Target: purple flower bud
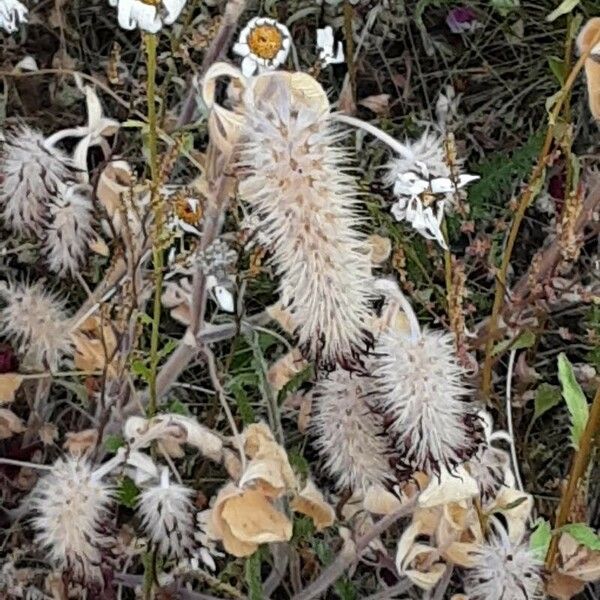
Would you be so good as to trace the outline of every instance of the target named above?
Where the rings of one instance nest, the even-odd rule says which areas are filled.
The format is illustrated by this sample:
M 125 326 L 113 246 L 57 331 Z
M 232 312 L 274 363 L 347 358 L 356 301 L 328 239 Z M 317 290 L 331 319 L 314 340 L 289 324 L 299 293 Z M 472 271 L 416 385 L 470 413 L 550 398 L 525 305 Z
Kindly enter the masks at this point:
M 475 11 L 468 7 L 456 7 L 450 10 L 446 18 L 446 22 L 450 30 L 454 33 L 463 33 L 472 30 L 477 23 L 477 17 Z

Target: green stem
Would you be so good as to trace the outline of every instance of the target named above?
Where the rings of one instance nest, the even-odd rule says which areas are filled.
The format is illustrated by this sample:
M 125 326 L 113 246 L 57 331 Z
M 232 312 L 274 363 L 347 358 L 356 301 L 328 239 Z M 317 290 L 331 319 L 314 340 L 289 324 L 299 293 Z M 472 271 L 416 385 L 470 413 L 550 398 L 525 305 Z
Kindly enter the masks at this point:
M 154 221 L 154 234 L 152 251 L 153 259 L 155 284 L 152 323 L 150 355 L 150 368 L 149 385 L 150 397 L 147 412 L 148 416 L 154 416 L 157 406 L 157 388 L 156 384 L 159 358 L 158 351 L 161 308 L 161 297 L 163 277 L 163 254 L 161 246 L 162 235 L 164 226 L 164 214 L 159 192 L 158 154 L 157 145 L 156 80 L 157 35 L 145 33 L 144 37 L 147 59 L 147 100 L 149 164 L 151 177 L 151 194 L 150 198 Z

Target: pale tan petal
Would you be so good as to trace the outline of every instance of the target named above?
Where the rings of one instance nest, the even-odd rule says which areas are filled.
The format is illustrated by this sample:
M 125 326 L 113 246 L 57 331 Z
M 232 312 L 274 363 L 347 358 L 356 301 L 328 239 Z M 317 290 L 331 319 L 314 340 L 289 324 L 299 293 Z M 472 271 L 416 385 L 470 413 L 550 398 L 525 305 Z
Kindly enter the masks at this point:
M 335 520 L 335 511 L 324 499 L 323 495 L 311 479 L 308 479 L 305 486 L 301 492 L 291 501 L 290 506 L 293 511 L 302 513 L 310 517 L 313 521 L 317 531 L 320 531 L 332 525 Z
M 4 373 L 0 375 L 0 405 L 8 404 L 14 401 L 16 392 L 20 386 L 23 380 L 23 376 L 17 373 Z

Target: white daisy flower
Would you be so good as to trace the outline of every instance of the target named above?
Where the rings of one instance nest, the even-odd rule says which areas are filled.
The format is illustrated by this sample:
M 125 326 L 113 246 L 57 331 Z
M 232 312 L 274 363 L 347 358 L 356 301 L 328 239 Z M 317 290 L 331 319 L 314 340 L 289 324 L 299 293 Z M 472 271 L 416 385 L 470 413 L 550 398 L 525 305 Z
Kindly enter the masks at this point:
M 149 33 L 156 33 L 162 29 L 163 25 L 171 25 L 179 16 L 187 0 L 109 0 L 109 5 L 118 8 L 118 23 L 123 29 L 130 30 L 138 28 Z
M 286 26 L 273 19 L 256 17 L 249 21 L 241 32 L 237 42 L 233 47 L 233 52 L 243 58 L 241 66 L 244 76 L 249 77 L 255 74 L 275 69 L 280 66 L 286 61 L 291 45 L 291 36 Z
M 317 47 L 318 57 L 322 65 L 326 66 L 330 64 L 336 64 L 343 63 L 345 59 L 342 42 L 338 41 L 337 46 L 334 51 L 335 44 L 332 27 L 327 25 L 324 29 L 317 29 Z
M 474 567 L 467 571 L 464 584 L 466 594 L 472 600 L 532 600 L 542 598 L 541 562 L 535 557 L 526 543 L 512 544 L 502 526 L 497 526 L 498 534 L 473 552 L 477 562 Z
M 26 6 L 17 0 L 0 0 L 0 28 L 2 28 L 8 33 L 13 33 L 17 31 L 20 24 L 27 22 L 27 18 L 28 10 Z
M 169 557 L 180 557 L 191 550 L 194 544 L 194 528 L 193 505 L 191 498 L 193 490 L 182 485 L 170 483 L 168 468 L 163 467 L 159 484 L 142 491 L 139 500 L 139 508 L 142 519 L 142 524 L 152 543 L 156 545 L 161 555 Z
M 94 472 L 85 461 L 74 458 L 57 459 L 49 473 L 40 479 L 33 490 L 31 496 L 32 509 L 36 514 L 32 521 L 37 533 L 36 539 L 37 543 L 48 549 L 50 559 L 60 567 L 68 567 L 90 579 L 99 578 L 102 550 L 108 540 L 101 530 L 103 521 L 108 517 L 111 495 L 111 489 L 101 481 L 100 471 Z

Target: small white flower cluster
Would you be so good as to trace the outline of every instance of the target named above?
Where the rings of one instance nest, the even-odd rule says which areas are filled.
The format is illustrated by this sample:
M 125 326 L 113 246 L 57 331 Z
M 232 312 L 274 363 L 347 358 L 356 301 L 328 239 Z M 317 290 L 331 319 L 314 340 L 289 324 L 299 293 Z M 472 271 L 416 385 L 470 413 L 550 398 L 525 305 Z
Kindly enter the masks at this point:
M 21 23 L 27 23 L 28 8 L 18 0 L 0 0 L 0 28 L 4 29 L 7 33 L 11 34 L 17 31 Z

